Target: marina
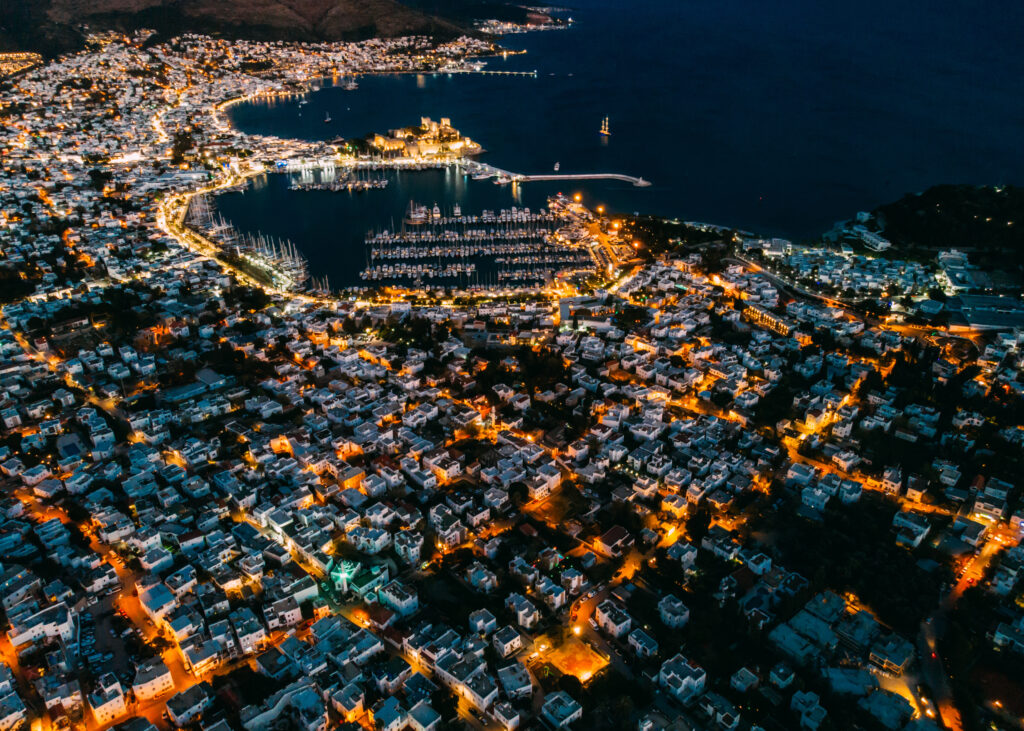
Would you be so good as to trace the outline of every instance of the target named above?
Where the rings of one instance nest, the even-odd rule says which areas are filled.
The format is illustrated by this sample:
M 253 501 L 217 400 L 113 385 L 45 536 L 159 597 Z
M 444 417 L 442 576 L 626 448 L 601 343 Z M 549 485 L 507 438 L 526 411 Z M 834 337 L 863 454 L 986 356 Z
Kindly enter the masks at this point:
M 356 192 L 387 187 L 387 179 L 377 179 L 375 180 L 338 180 L 327 182 L 309 182 L 293 181 L 290 185 L 290 190 L 310 191 L 314 190 L 336 192 L 345 191 L 349 192 L 356 191 Z
M 565 270 L 585 270 L 594 268 L 594 261 L 586 248 L 576 243 L 565 243 L 567 237 L 558 235 L 559 228 L 566 222 L 551 209 L 532 211 L 529 207 L 494 210 L 486 209 L 477 214 L 464 215 L 458 203 L 448 212 L 436 205 L 432 208 L 410 201 L 406 217 L 397 231 L 385 230 L 369 233 L 364 241 L 367 266 L 359 274 L 364 281 L 381 282 L 411 280 L 418 285 L 430 285 L 432 280 L 458 279 L 461 286 L 481 286 L 479 275 L 484 274 L 484 280 L 505 284 L 537 284 L 547 282 Z
M 270 178 L 287 180 L 287 192 L 303 194 L 381 191 L 406 175 L 443 174 L 444 186 L 429 189 L 436 193 L 454 185 L 456 190 L 475 188 L 486 181 L 511 191 L 514 204 L 507 207 L 481 207 L 477 213 L 464 213 L 461 199 L 429 206 L 410 198 L 396 228 L 394 214 L 367 222 L 369 232 L 363 240 L 364 267 L 357 274 L 360 283 L 401 283 L 423 286 L 441 284 L 472 288 L 493 285 L 530 287 L 548 282 L 564 271 L 589 271 L 606 264 L 599 253 L 592 254 L 581 242 L 586 238 L 580 230 L 557 232 L 563 222 L 563 205 L 532 209 L 521 202 L 521 183 L 605 179 L 624 181 L 638 187 L 651 184 L 642 178 L 612 173 L 560 173 L 560 162 L 552 175 L 521 175 L 468 157 L 432 156 L 387 156 L 354 158 L 282 159 L 273 166 L 278 175 L 261 176 L 262 183 L 231 188 L 229 193 L 246 193 L 267 187 Z M 283 288 L 300 290 L 309 278 L 306 241 L 298 247 L 289 240 L 279 246 L 260 229 L 242 236 L 219 216 L 212 216 L 205 201 L 197 201 L 193 225 L 227 250 L 240 246 L 238 256 Z M 330 274 L 337 274 L 333 266 L 329 271 L 315 270 L 322 283 L 312 285 L 321 291 Z M 345 287 L 359 286 L 347 276 L 335 277 Z M 361 207 L 356 216 L 365 215 L 367 209 Z M 351 220 L 342 227 L 351 231 Z
M 192 198 L 185 219 L 188 226 L 219 246 L 226 255 L 233 257 L 244 267 L 276 288 L 297 292 L 306 291 L 306 283 L 310 278 L 308 262 L 296 245 L 289 240 L 257 233 L 239 233 L 234 226 L 212 210 L 207 195 L 197 195 Z
M 244 188 L 209 197 L 209 205 L 219 217 L 236 229 L 236 236 L 247 234 L 292 241 L 307 261 L 310 277 L 320 280 L 328 278 L 336 291 L 394 284 L 454 287 L 534 286 L 561 271 L 594 268 L 594 261 L 580 231 L 566 231 L 561 211 L 547 200 L 560 192 L 555 183 L 536 183 L 531 186 L 493 185 L 490 179 L 474 180 L 465 164 L 423 165 L 404 162 L 362 161 L 351 168 L 358 174 L 388 181 L 384 187 L 364 192 L 333 192 L 321 185 L 320 162 L 274 166 L 284 174 L 269 174 L 253 178 Z M 349 169 L 338 164 L 329 176 L 340 177 Z

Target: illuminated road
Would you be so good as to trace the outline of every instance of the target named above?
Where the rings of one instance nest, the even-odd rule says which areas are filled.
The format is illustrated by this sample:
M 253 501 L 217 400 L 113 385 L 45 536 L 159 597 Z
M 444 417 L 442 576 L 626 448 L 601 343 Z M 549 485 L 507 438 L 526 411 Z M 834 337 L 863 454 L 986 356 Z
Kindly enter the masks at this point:
M 939 650 L 938 639 L 945 630 L 946 617 L 966 590 L 981 581 L 992 560 L 1001 548 L 1001 541 L 991 536 L 979 552 L 970 558 L 957 582 L 943 599 L 935 613 L 922 622 L 918 637 L 918 649 L 921 659 L 922 677 L 932 691 L 941 720 L 946 726 L 954 731 L 963 731 L 961 716 L 954 703 L 950 681 Z
M 120 587 L 113 599 L 104 599 L 97 603 L 97 607 L 109 602 L 113 608 L 121 611 L 147 644 L 151 642 L 161 634 L 142 609 L 135 589 L 136 573 L 127 567 L 122 559 L 96 537 L 87 526 L 83 526 L 83 531 L 91 549 L 116 572 Z M 223 664 L 208 674 L 197 676 L 186 670 L 182 656 L 172 638 L 171 646 L 159 654 L 171 673 L 174 685 L 171 691 L 140 705 L 128 702 L 128 715 L 144 716 L 160 729 L 172 728 L 163 717 L 167 700 L 173 695 L 211 678 L 229 673 L 250 662 L 250 657 L 242 657 Z M 40 522 L 55 519 L 66 525 L 72 521 L 63 509 L 44 505 L 28 489 L 12 485 L 9 491 L 22 502 L 27 512 Z M 0 659 L 8 660 L 21 685 L 28 686 L 5 633 L 0 644 Z M 102 731 L 128 717 L 123 717 L 106 724 L 97 724 L 88 708 L 85 714 L 85 731 Z M 283 641 L 287 635 L 279 630 L 268 637 L 268 646 Z M 50 723 L 49 715 L 43 714 L 46 724 Z

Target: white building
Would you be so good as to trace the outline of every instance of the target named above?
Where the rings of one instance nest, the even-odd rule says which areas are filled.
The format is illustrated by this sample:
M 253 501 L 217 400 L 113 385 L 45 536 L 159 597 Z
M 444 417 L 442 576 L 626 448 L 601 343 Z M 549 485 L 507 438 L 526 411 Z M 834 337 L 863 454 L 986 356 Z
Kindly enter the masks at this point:
M 124 693 L 120 683 L 112 673 L 106 673 L 97 679 L 96 686 L 93 691 L 88 697 L 88 701 L 97 725 L 105 726 L 126 713 L 126 705 Z
M 154 658 L 139 665 L 132 686 L 133 694 L 138 702 L 144 702 L 169 693 L 174 687 L 173 679 L 170 671 L 164 663 L 158 658 Z

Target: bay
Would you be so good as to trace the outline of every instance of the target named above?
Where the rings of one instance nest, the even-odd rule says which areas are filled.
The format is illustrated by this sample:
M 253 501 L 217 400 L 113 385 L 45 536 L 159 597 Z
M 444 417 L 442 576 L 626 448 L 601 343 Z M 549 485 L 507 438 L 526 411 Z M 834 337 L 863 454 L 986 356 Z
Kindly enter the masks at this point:
M 581 172 L 616 172 L 644 177 L 655 184 L 647 189 L 606 182 L 522 185 L 518 202 L 537 207 L 553 190 L 582 191 L 589 202 L 622 212 L 638 211 L 798 238 L 817 235 L 835 221 L 937 183 L 1013 184 L 1024 178 L 1024 103 L 1018 90 L 1024 59 L 1017 34 L 1024 12 L 1021 4 L 1000 0 L 980 4 L 867 0 L 854 4 L 736 0 L 582 0 L 570 12 L 576 22 L 570 30 L 509 36 L 503 43 L 529 53 L 490 61 L 489 68 L 538 71 L 536 78 L 482 75 L 389 75 L 359 78 L 359 89 L 323 88 L 300 109 L 297 101 L 261 101 L 232 108 L 232 122 L 244 131 L 315 140 L 360 136 L 444 116 L 487 149 L 481 160 L 520 173 Z M 476 189 L 491 208 L 516 204 L 511 190 L 472 181 L 454 189 L 455 177 L 405 173 L 388 191 L 368 191 L 350 212 L 336 194 L 281 191 L 275 183 L 218 201 L 221 212 L 243 230 L 277 228 L 310 256 L 315 276 L 361 267 L 363 234 L 401 216 L 411 199 L 427 204 L 461 200 L 467 213 L 479 213 L 466 195 Z M 313 263 L 316 238 L 330 239 L 334 259 Z M 597 134 L 607 115 L 612 135 Z

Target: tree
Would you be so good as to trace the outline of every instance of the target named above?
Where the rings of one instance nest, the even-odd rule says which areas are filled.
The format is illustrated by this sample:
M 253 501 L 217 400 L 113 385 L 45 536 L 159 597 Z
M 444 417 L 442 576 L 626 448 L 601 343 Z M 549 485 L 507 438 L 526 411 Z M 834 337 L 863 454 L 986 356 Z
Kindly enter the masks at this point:
M 558 681 L 558 688 L 569 695 L 574 699 L 578 701 L 583 697 L 584 690 L 581 681 L 576 677 L 572 675 L 562 675 Z
M 782 380 L 774 388 L 759 401 L 755 409 L 754 421 L 760 425 L 773 425 L 790 415 L 793 403 L 793 390 L 787 381 Z
M 102 171 L 98 169 L 91 169 L 88 174 L 93 188 L 97 191 L 102 191 L 107 184 L 112 180 L 113 174 L 109 171 Z
M 184 161 L 186 153 L 194 147 L 194 141 L 191 133 L 187 130 L 183 130 L 175 133 L 172 146 L 171 163 L 174 165 L 181 165 Z
M 866 314 L 873 317 L 883 317 L 888 314 L 889 310 L 888 306 L 880 303 L 876 299 L 867 298 L 857 303 L 857 307 Z
M 439 689 L 432 694 L 431 699 L 431 704 L 434 709 L 446 723 L 453 720 L 458 717 L 458 702 L 456 698 L 452 693 L 445 689 Z
M 687 534 L 692 542 L 700 542 L 707 535 L 711 520 L 711 516 L 706 505 L 702 504 L 696 511 L 687 518 L 686 525 Z

